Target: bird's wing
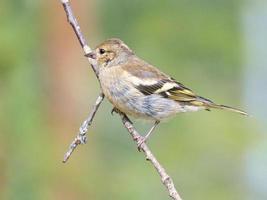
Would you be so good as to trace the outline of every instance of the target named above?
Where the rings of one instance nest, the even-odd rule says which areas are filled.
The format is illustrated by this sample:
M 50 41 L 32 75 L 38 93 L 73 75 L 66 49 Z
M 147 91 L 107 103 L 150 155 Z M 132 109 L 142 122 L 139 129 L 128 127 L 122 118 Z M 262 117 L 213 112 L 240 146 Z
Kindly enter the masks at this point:
M 177 82 L 172 79 L 163 79 L 152 85 L 139 84 L 136 88 L 145 95 L 158 94 L 166 98 L 168 98 L 172 99 L 176 101 L 190 102 L 196 100 L 197 98 L 197 96 L 191 90 L 187 88 L 183 85 L 182 84 Z
M 128 78 L 134 86 L 137 89 L 145 95 L 158 94 L 163 96 L 163 97 L 172 99 L 177 101 L 189 102 L 194 101 L 199 97 L 193 93 L 193 91 L 186 87 L 182 84 L 176 81 L 172 78 L 163 73 L 159 70 L 151 65 L 142 61 L 135 59 L 137 60 L 130 60 L 132 61 L 121 66 L 128 74 Z
M 239 113 L 244 115 L 248 115 L 247 113 L 241 110 L 227 106 L 221 105 L 216 104 L 210 100 L 203 97 L 197 95 L 191 90 L 183 85 L 172 78 L 163 73 L 156 68 L 149 64 L 137 58 L 131 61 L 131 62 L 123 64 L 122 66 L 127 75 L 127 79 L 133 84 L 135 88 L 145 95 L 159 94 L 165 98 L 173 99 L 173 100 L 178 102 L 182 102 L 188 105 L 199 107 L 203 107 L 207 110 L 210 110 L 210 108 L 214 108 L 227 110 Z

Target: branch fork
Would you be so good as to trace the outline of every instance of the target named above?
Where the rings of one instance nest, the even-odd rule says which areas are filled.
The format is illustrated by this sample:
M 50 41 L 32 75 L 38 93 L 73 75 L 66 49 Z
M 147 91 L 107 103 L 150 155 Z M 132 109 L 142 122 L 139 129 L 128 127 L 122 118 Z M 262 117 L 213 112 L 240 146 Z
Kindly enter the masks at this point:
M 152 153 L 148 146 L 144 143 L 140 143 L 143 137 L 137 132 L 133 125 L 133 124 L 127 116 L 127 115 L 115 109 L 113 110 L 120 115 L 123 125 L 127 130 L 130 134 L 133 140 L 136 144 L 138 148 L 143 152 L 147 161 L 151 162 L 161 178 L 162 183 L 166 188 L 168 192 L 170 197 L 174 200 L 182 200 L 174 185 L 174 184 L 170 176 L 167 174 L 165 169 L 161 165 Z M 94 118 L 97 111 L 101 104 L 104 99 L 104 94 L 101 92 L 96 100 L 96 101 L 91 110 L 91 111 L 86 119 L 82 124 L 77 135 L 73 141 L 70 145 L 69 148 L 64 157 L 63 162 L 66 163 L 78 145 L 86 143 L 87 138 L 86 134 Z M 60 0 L 64 8 L 68 21 L 72 27 L 74 31 L 85 54 L 85 55 L 91 52 L 91 48 L 88 46 L 86 41 L 82 33 L 79 25 L 75 17 L 71 8 L 69 0 Z M 89 58 L 88 60 L 97 78 L 98 78 L 98 69 L 95 61 Z

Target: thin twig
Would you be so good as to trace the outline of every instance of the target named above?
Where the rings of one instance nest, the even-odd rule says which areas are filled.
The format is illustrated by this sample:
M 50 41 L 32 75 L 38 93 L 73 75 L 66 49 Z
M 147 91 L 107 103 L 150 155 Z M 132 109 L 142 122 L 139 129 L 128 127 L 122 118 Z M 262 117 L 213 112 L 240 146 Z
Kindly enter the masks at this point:
M 91 125 L 95 115 L 100 105 L 104 98 L 104 94 L 102 93 L 101 92 L 97 99 L 90 113 L 85 121 L 84 121 L 79 129 L 79 132 L 73 141 L 70 145 L 68 150 L 65 154 L 64 157 L 63 162 L 66 163 L 73 152 L 79 144 L 85 144 L 87 139 L 86 134 L 88 131 L 89 126 Z
M 78 39 L 80 44 L 82 47 L 84 51 L 85 55 L 90 53 L 92 51 L 90 47 L 88 45 L 82 33 L 79 25 L 77 21 L 71 8 L 69 0 L 61 0 L 61 2 L 64 8 L 65 12 L 66 13 L 68 22 L 69 22 L 73 29 Z M 98 79 L 98 69 L 95 60 L 91 59 L 92 58 L 87 57 L 90 64 Z
M 166 171 L 161 165 L 152 153 L 149 148 L 145 143 L 142 143 L 138 148 L 145 154 L 146 158 L 146 160 L 150 161 L 160 176 L 161 178 L 162 183 L 164 184 L 167 189 L 169 193 L 169 196 L 174 200 L 182 200 L 177 191 L 171 178 L 166 172 Z M 142 142 L 142 136 L 137 132 L 127 116 L 124 113 L 118 112 L 122 120 L 122 122 L 125 128 L 127 129 L 131 136 L 134 141 L 136 142 L 137 146 Z
M 160 176 L 162 182 L 167 189 L 170 197 L 174 200 L 182 200 L 178 193 L 170 176 L 166 172 L 165 170 L 157 160 L 148 147 L 144 142 L 139 148 L 145 155 L 147 160 L 150 161 Z M 104 98 L 104 94 L 102 92 L 98 98 L 91 112 L 80 128 L 80 131 L 78 135 L 72 143 L 69 149 L 64 158 L 64 162 L 66 162 L 76 147 L 80 144 L 85 143 L 86 139 L 85 135 L 100 105 Z M 73 28 L 76 35 L 86 55 L 91 52 L 91 48 L 87 44 L 81 32 L 80 27 L 73 13 L 70 5 L 69 0 L 60 0 L 63 6 L 67 16 L 69 22 Z M 140 134 L 136 131 L 128 117 L 124 113 L 118 112 L 120 114 L 123 124 L 130 134 L 137 145 L 140 143 L 142 138 Z M 97 67 L 93 60 L 89 58 L 88 60 L 92 67 L 98 79 L 98 72 Z
M 79 129 L 79 132 L 73 141 L 70 145 L 68 150 L 65 154 L 64 157 L 63 162 L 66 163 L 68 159 L 69 159 L 73 152 L 79 144 L 85 144 L 87 139 L 86 134 L 88 131 L 89 126 L 90 126 L 97 111 L 104 98 L 104 94 L 100 93 L 99 97 L 98 97 L 94 106 L 93 107 L 91 112 L 87 118 L 83 123 Z M 68 0 L 61 0 L 61 2 L 64 8 L 67 18 L 68 21 L 72 27 L 79 41 L 79 42 L 83 49 L 85 54 L 87 54 L 91 52 L 91 48 L 88 46 L 86 41 L 82 33 L 79 25 L 74 15 L 69 2 Z M 95 73 L 97 78 L 98 78 L 98 69 L 96 63 L 93 59 L 88 58 L 88 62 L 89 62 L 92 68 Z

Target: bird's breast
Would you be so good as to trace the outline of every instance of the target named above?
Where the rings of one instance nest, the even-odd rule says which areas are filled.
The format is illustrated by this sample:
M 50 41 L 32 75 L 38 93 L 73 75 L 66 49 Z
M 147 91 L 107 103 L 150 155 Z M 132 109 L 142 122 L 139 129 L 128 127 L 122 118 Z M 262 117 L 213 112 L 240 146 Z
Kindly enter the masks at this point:
M 100 82 L 103 92 L 109 101 L 117 108 L 123 112 L 127 114 L 133 115 L 137 115 L 137 113 L 139 113 L 135 107 L 140 99 L 141 94 L 132 84 L 127 78 L 118 68 L 114 67 L 112 67 L 112 68 L 100 71 L 99 76 Z
M 123 73 L 119 68 L 115 67 L 111 67 L 100 71 L 99 76 L 101 86 L 103 92 L 107 98 L 113 105 L 121 111 L 129 115 L 139 118 L 151 120 L 161 120 L 170 117 L 179 112 L 187 112 L 188 110 L 185 105 L 179 103 L 171 99 L 162 96 L 158 94 L 154 94 L 146 95 L 142 93 L 136 88 L 132 78 L 126 73 Z

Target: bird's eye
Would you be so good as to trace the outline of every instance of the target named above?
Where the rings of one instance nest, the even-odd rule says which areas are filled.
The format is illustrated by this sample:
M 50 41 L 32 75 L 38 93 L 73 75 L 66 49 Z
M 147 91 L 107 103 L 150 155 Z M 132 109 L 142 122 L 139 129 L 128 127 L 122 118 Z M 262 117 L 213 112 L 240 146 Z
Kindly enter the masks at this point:
M 106 52 L 104 48 L 103 50 L 102 47 L 99 51 L 100 54 L 104 54 Z

